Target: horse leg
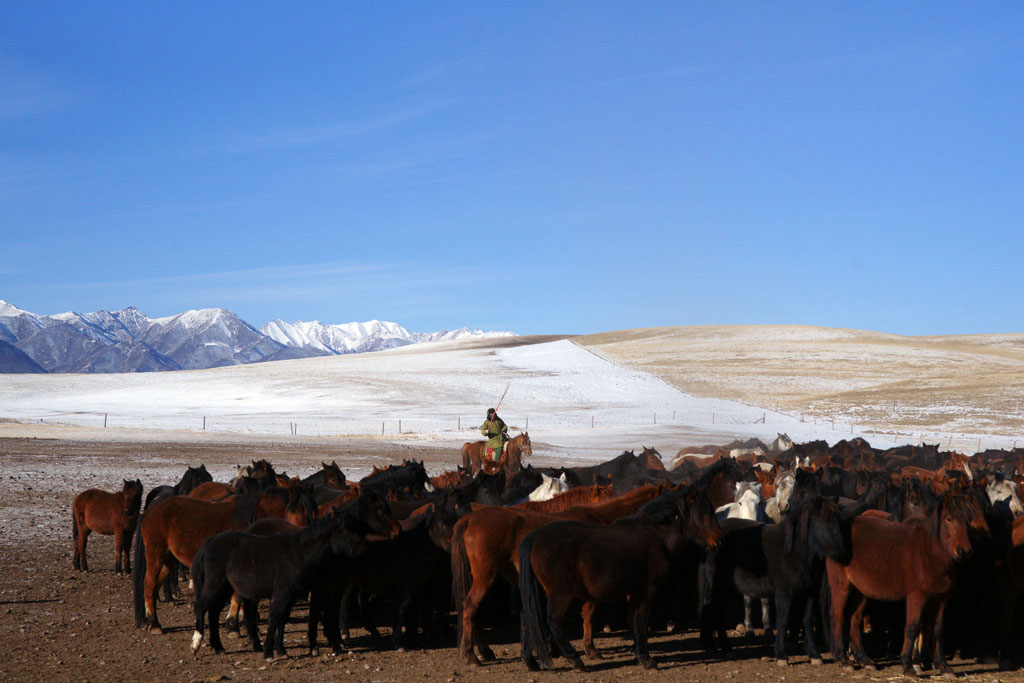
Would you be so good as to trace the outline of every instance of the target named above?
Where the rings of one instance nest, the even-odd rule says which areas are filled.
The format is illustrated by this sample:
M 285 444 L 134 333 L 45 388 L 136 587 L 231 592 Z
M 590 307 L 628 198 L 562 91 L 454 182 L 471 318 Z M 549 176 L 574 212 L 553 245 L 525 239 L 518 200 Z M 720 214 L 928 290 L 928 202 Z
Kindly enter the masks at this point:
M 772 631 L 772 625 L 769 601 L 769 597 L 761 598 L 762 624 L 765 636 L 770 638 Z
M 228 614 L 224 622 L 224 626 L 229 636 L 240 637 L 239 618 L 239 612 L 241 604 L 237 594 L 232 594 L 229 607 Z
M 906 622 L 903 647 L 901 654 L 901 661 L 904 676 L 917 677 L 917 673 L 912 664 L 912 657 L 914 644 L 921 631 L 921 625 L 924 607 L 924 600 L 922 595 L 918 593 L 911 593 L 906 600 Z
M 363 626 L 370 634 L 373 639 L 379 640 L 383 637 L 374 622 L 370 597 L 363 591 L 361 590 L 356 593 L 356 598 L 358 603 Z
M 468 664 L 478 665 L 482 664 L 473 651 L 473 645 L 476 644 L 482 655 L 487 646 L 478 630 L 474 630 L 474 624 L 475 616 L 489 588 L 494 580 L 494 576 L 489 573 L 485 575 L 475 576 L 471 587 L 463 601 L 462 610 L 462 638 L 459 645 L 460 653 Z
M 132 570 L 131 565 L 131 551 L 134 534 L 134 528 L 125 528 L 123 531 L 121 549 L 122 547 L 123 559 L 123 566 L 124 574 L 131 575 Z
M 943 646 L 944 624 L 945 609 L 947 602 L 947 598 L 942 598 L 939 602 L 935 613 L 933 634 L 935 642 L 935 651 L 934 663 L 939 672 L 943 675 L 953 675 L 953 671 L 945 656 Z
M 863 647 L 863 618 L 867 603 L 866 597 L 858 592 L 853 598 L 853 610 L 850 619 L 850 645 L 853 652 L 855 662 L 859 665 L 868 670 L 876 670 L 876 665 L 867 655 Z
M 258 627 L 258 604 L 256 600 L 248 599 L 243 599 L 242 604 L 242 612 L 246 625 L 246 629 L 253 652 L 260 652 L 262 649 L 260 642 Z
M 342 644 L 342 633 L 340 629 L 341 603 L 341 591 L 337 586 L 332 584 L 324 589 L 320 613 L 322 617 L 324 634 L 334 654 L 338 655 L 344 652 Z
M 744 613 L 744 619 L 743 624 L 745 637 L 750 637 L 754 635 L 752 615 L 752 598 L 747 595 L 743 595 Z
M 406 647 L 403 631 L 405 621 L 406 611 L 413 597 L 413 591 L 411 587 L 407 587 L 405 593 L 401 598 L 396 606 L 396 613 L 392 637 L 394 647 L 396 651 L 404 652 Z
M 804 641 L 805 647 L 805 651 L 812 665 L 821 665 L 823 662 L 821 655 L 816 646 L 814 636 L 814 609 L 816 605 L 816 601 L 812 596 L 818 594 L 816 590 L 805 598 L 803 609 Z
M 91 534 L 91 530 L 83 524 L 81 525 L 79 530 L 80 558 L 80 565 L 83 572 L 89 572 L 86 552 L 88 536 Z
M 650 612 L 650 607 L 654 594 L 653 590 L 638 607 L 630 610 L 633 614 L 631 621 L 634 632 L 635 650 L 638 662 L 644 669 L 658 669 L 656 661 L 650 656 L 648 645 L 648 631 Z
M 210 645 L 216 654 L 220 654 L 225 651 L 220 637 L 219 628 L 219 615 L 226 603 L 233 598 L 233 593 L 230 584 L 221 587 L 209 602 L 208 611 L 208 615 L 210 638 Z
M 279 590 L 275 590 L 271 600 L 270 610 L 269 610 L 267 631 L 264 643 L 263 652 L 265 661 L 273 661 L 275 645 L 279 656 L 286 657 L 287 655 L 283 647 L 283 631 L 288 612 L 286 596 Z
M 593 636 L 593 615 L 598 603 L 589 601 L 583 603 L 581 613 L 583 624 L 583 640 L 584 650 L 588 657 L 596 659 L 603 659 L 603 657 L 594 645 Z
M 114 551 L 115 557 L 114 572 L 120 576 L 122 573 L 122 550 L 124 542 L 124 530 L 119 528 L 115 530 L 114 537 Z
M 583 663 L 568 637 L 564 627 L 568 611 L 572 601 L 571 597 L 548 595 L 548 623 L 553 638 L 562 653 L 575 669 L 581 671 L 585 670 Z
M 163 633 L 156 611 L 156 604 L 160 581 L 166 576 L 169 571 L 165 563 L 165 558 L 156 549 L 152 549 L 150 544 L 146 546 L 146 574 L 144 580 L 145 621 L 152 633 L 159 635 Z
M 851 586 L 842 574 L 842 568 L 837 566 L 834 570 L 830 562 L 827 574 L 831 600 L 831 626 L 833 633 L 833 656 L 836 662 L 840 664 L 847 670 L 852 670 L 852 664 L 847 657 L 845 636 L 846 628 L 846 607 L 850 594 Z
M 793 596 L 791 592 L 777 589 L 775 593 L 776 613 L 775 650 L 776 664 L 780 666 L 788 666 L 788 658 L 785 641 L 789 619 L 789 613 L 792 606 Z M 762 599 L 762 609 L 764 614 L 768 613 L 765 603 L 766 599 Z M 766 626 L 766 635 L 768 628 Z

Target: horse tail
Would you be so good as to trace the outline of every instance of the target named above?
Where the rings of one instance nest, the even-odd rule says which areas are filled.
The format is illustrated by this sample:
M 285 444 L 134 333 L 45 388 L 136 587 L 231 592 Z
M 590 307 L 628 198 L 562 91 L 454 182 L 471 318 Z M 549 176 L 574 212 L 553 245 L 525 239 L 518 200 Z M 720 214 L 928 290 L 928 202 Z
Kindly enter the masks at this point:
M 540 595 L 541 587 L 532 569 L 531 554 L 535 533 L 530 533 L 521 543 L 518 550 L 519 566 L 519 589 L 522 601 L 521 618 L 521 640 L 522 656 L 525 662 L 534 655 L 544 668 L 553 668 L 553 663 L 546 644 L 547 634 L 542 617 Z
M 73 540 L 77 541 L 79 535 L 79 531 L 77 519 L 77 511 L 73 506 L 72 513 L 72 532 Z
M 468 442 L 465 442 L 462 448 L 462 455 L 463 467 L 470 470 L 471 464 L 471 460 L 469 450 L 472 444 Z
M 462 643 L 463 627 L 462 612 L 465 599 L 468 593 L 471 580 L 471 568 L 466 550 L 464 537 L 467 524 L 461 521 L 454 526 L 451 548 L 452 597 L 456 614 L 458 642 Z
M 135 623 L 136 628 L 142 627 L 145 621 L 145 579 L 147 568 L 145 546 L 142 530 L 144 520 L 140 519 L 135 532 L 135 542 L 133 572 L 133 596 Z

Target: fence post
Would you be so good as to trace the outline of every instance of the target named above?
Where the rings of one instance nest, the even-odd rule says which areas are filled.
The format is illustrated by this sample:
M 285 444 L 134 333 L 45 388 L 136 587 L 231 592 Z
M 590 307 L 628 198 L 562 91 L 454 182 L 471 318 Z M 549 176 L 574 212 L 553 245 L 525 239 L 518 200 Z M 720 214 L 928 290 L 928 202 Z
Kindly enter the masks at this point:
M 206 416 L 203 416 L 203 431 L 207 430 L 206 429 Z
M 656 413 L 656 411 L 653 415 L 653 424 L 655 425 L 657 424 Z
M 594 416 L 592 416 L 592 428 L 594 428 Z
M 107 413 L 105 413 L 104 416 L 104 428 L 108 427 L 107 426 Z
M 714 426 L 715 422 L 715 413 L 713 413 L 712 416 L 712 423 Z
M 459 416 L 458 419 L 458 430 L 461 430 L 461 416 Z
M 383 420 L 382 423 L 381 434 L 383 437 L 385 429 L 385 424 Z
M 529 419 L 527 416 L 525 419 L 525 430 L 528 431 L 529 426 Z
M 398 422 L 398 433 L 401 434 L 402 432 L 402 428 L 401 419 L 399 419 Z

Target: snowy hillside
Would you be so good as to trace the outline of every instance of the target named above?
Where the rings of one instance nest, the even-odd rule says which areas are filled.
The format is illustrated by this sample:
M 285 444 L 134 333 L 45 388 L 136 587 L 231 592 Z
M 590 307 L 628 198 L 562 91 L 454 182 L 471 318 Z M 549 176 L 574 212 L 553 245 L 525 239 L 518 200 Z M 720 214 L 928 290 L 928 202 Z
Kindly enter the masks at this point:
M 119 432 L 138 438 L 141 430 L 181 430 L 174 438 L 222 433 L 310 437 L 357 435 L 412 440 L 455 448 L 464 441 L 476 439 L 487 408 L 511 385 L 500 412 L 514 430 L 527 429 L 546 454 L 570 453 L 579 458 L 605 458 L 612 451 L 652 444 L 664 454 L 693 443 L 724 443 L 736 437 L 771 439 L 783 431 L 796 440 L 826 439 L 831 442 L 860 435 L 876 446 L 918 441 L 922 434 L 865 433 L 856 424 L 801 421 L 799 417 L 727 400 L 694 397 L 653 376 L 609 362 L 567 340 L 543 343 L 517 338 L 415 345 L 389 351 L 305 359 L 189 372 L 79 376 L 57 375 L 7 375 L 0 384 L 0 418 L 47 424 L 57 423 L 101 427 L 104 438 L 118 438 Z M 987 435 L 984 444 L 1009 447 L 1011 440 Z M 946 443 L 947 435 L 924 433 L 924 440 Z M 16 428 L 0 420 L 0 432 Z

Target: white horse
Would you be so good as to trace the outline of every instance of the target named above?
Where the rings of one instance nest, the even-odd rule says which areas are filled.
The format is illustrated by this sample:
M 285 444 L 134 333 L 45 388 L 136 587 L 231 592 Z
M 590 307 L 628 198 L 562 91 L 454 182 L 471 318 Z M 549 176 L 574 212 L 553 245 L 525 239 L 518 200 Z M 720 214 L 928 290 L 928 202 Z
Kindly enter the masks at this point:
M 541 472 L 542 483 L 530 493 L 527 499 L 530 501 L 544 501 L 549 500 L 555 496 L 568 490 L 569 486 L 565 478 L 564 472 L 559 478 L 554 478 L 542 473 Z
M 795 484 L 795 475 L 790 469 L 779 473 L 775 478 L 776 495 L 770 498 L 765 501 L 765 513 L 769 517 L 776 523 L 780 523 L 783 514 L 787 512 L 789 508 L 789 503 Z
M 1014 519 L 1021 517 L 1024 513 L 1024 507 L 1020 500 L 1016 484 L 1013 480 L 1000 478 L 992 481 L 987 485 L 986 492 L 993 506 L 1007 506 L 1009 509 Z
M 743 519 L 766 522 L 767 518 L 763 509 L 763 500 L 761 492 L 761 484 L 757 482 L 736 482 L 735 502 L 723 505 L 716 509 L 716 517 L 719 523 L 729 519 Z

